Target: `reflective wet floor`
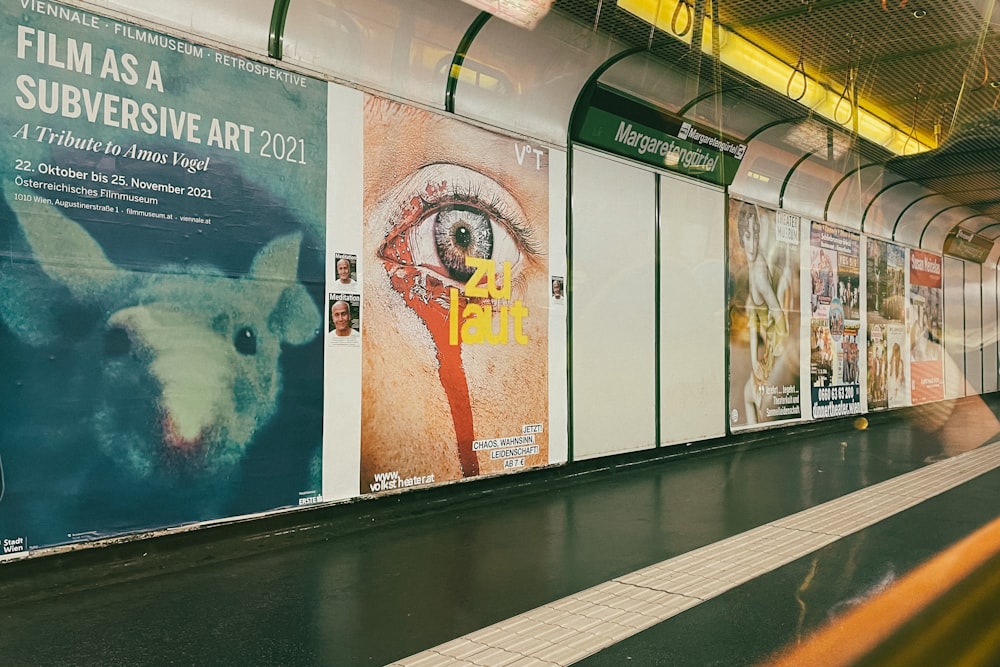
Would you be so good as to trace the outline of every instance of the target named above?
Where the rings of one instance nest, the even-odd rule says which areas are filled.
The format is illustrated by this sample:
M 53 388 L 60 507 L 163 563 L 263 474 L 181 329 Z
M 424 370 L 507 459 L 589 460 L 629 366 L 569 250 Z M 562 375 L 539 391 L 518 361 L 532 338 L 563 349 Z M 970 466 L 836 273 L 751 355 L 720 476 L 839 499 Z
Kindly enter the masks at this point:
M 6 664 L 55 665 L 211 665 L 564 664 L 553 650 L 547 656 L 454 658 L 428 650 L 632 573 L 926 467 L 932 476 L 943 459 L 979 448 L 1000 431 L 992 410 L 1000 409 L 1000 399 L 989 397 L 991 410 L 977 410 L 980 398 L 962 401 L 942 418 L 917 411 L 872 417 L 867 430 L 855 430 L 850 421 L 745 436 L 732 445 L 682 456 L 667 447 L 658 460 L 625 458 L 298 513 L 280 518 L 0 566 L 0 652 Z M 802 637 L 834 615 L 884 587 L 937 552 L 1000 515 L 1000 468 L 994 468 L 723 592 L 577 660 L 583 665 L 751 665 Z

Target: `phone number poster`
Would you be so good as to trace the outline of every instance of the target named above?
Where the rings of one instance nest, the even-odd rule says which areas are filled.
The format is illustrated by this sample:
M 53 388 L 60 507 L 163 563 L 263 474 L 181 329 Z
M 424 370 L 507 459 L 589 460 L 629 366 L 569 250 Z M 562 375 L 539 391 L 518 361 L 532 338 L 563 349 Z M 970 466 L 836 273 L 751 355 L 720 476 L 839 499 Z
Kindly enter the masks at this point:
M 0 536 L 15 550 L 297 505 L 302 494 L 315 495 L 322 433 L 322 328 L 327 125 L 325 83 L 64 5 L 8 2 L 0 12 L 0 188 L 0 398 L 6 419 L 0 437 Z
M 909 309 L 907 315 L 907 327 L 909 336 L 912 404 L 918 404 L 944 399 L 944 357 L 942 331 L 943 315 L 942 256 L 916 250 L 910 250 Z
M 909 405 L 909 346 L 907 342 L 905 325 L 907 257 L 905 247 L 877 239 L 867 239 L 866 258 L 868 350 L 867 397 L 869 410 L 879 410 Z
M 859 342 L 861 305 L 860 294 L 860 235 L 820 222 L 813 222 L 810 229 L 810 368 L 812 415 L 816 419 L 861 413 L 860 376 L 861 351 L 864 341 Z
M 548 364 L 548 154 L 545 148 L 478 129 L 452 119 L 367 95 L 364 110 L 364 269 L 362 353 L 361 492 L 376 493 L 548 464 Z
M 774 211 L 750 202 L 731 200 L 729 208 L 729 260 L 728 305 L 730 328 L 730 425 L 733 430 L 769 423 L 801 418 L 799 334 L 800 318 L 799 278 L 801 218 L 781 211 Z

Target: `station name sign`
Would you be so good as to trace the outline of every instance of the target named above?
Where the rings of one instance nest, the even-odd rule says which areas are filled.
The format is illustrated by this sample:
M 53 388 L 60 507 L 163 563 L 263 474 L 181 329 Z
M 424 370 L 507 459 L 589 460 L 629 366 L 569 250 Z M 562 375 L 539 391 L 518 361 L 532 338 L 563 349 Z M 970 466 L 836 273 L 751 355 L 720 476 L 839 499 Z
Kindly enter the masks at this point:
M 992 240 L 966 230 L 959 229 L 948 234 L 944 242 L 943 251 L 946 255 L 982 264 L 986 261 L 994 245 Z
M 574 139 L 581 143 L 667 170 L 719 185 L 730 185 L 748 145 L 691 123 L 664 110 L 658 109 L 603 87 L 598 87 L 591 98 L 590 105 L 574 131 Z

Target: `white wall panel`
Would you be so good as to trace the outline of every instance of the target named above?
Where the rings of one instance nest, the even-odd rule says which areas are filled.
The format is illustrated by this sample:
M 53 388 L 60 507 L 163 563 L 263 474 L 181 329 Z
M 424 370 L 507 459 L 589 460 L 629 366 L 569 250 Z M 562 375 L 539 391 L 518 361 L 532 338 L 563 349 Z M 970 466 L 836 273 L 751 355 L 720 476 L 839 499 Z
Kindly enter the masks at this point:
M 361 382 L 360 348 L 356 346 L 329 346 L 324 355 L 325 370 L 323 436 L 323 460 L 329 464 L 323 466 L 323 496 L 326 501 L 356 497 L 361 492 L 359 471 L 361 464 L 360 439 L 361 405 L 357 395 Z M 329 215 L 327 222 L 327 258 L 334 258 L 336 252 L 350 252 L 358 257 L 357 276 L 363 275 L 364 261 L 362 229 L 358 222 L 363 219 L 362 199 L 364 174 L 362 169 L 328 169 L 327 174 L 327 211 L 336 211 L 338 215 Z M 331 164 L 357 164 L 363 162 L 363 95 L 360 91 L 328 83 L 328 137 L 337 139 L 329 142 L 328 154 Z M 327 285 L 334 285 L 336 278 L 336 260 L 327 260 Z
M 565 145 L 571 113 L 582 88 L 590 75 L 611 56 L 626 49 L 625 45 L 584 25 L 580 25 L 555 12 L 550 12 L 533 31 L 528 31 L 498 19 L 489 20 L 471 45 L 466 62 L 467 66 L 487 68 L 497 76 L 508 77 L 503 87 L 493 87 L 476 84 L 467 76 L 461 79 L 455 92 L 455 113 L 516 132 L 530 135 L 556 145 Z
M 965 367 L 970 393 L 979 394 L 983 393 L 983 342 L 981 280 L 982 274 L 980 265 L 972 262 L 965 262 L 964 286 L 965 308 Z
M 468 4 L 443 0 L 347 0 L 333 4 L 327 0 L 296 0 L 289 5 L 283 45 L 284 61 L 351 81 L 359 85 L 439 109 L 444 108 L 446 84 L 455 50 L 479 12 Z
M 997 273 L 995 268 L 984 266 L 982 270 L 982 289 L 983 348 L 983 393 L 989 393 L 998 391 L 998 365 L 1000 361 L 998 354 L 998 340 Z
M 118 18 L 129 20 L 133 17 L 156 25 L 172 33 L 183 32 L 189 35 L 198 35 L 202 37 L 263 55 L 267 54 L 271 17 L 274 5 L 274 0 L 214 0 L 207 2 L 195 0 L 91 0 L 75 3 L 84 7 L 91 6 L 99 8 L 102 14 L 116 14 Z
M 688 86 L 692 85 L 693 76 L 679 69 L 664 68 L 661 60 L 649 53 L 643 52 L 617 62 L 598 78 L 600 83 L 675 113 L 680 111 L 681 106 L 690 99 Z M 774 118 L 769 116 L 762 120 L 757 116 L 752 120 L 756 123 L 749 132 Z
M 573 153 L 571 310 L 572 314 L 573 449 L 576 460 L 655 446 L 655 203 L 655 178 L 653 173 L 577 148 Z
M 943 293 L 944 299 L 944 327 L 943 334 L 945 342 L 945 399 L 963 397 L 966 393 L 966 379 L 964 375 L 964 327 L 965 323 L 964 282 L 964 262 L 950 257 L 944 257 Z
M 677 443 L 725 435 L 726 411 L 725 380 L 725 240 L 724 236 L 725 196 L 723 190 L 664 175 L 660 182 L 660 394 L 661 444 Z
M 567 389 L 567 320 L 566 297 L 550 300 L 548 342 L 549 348 L 548 369 L 549 395 L 549 463 L 565 462 L 568 456 Z M 561 277 L 565 283 L 567 261 L 566 231 L 566 175 L 567 161 L 566 152 L 561 150 L 549 150 L 549 265 L 550 277 Z

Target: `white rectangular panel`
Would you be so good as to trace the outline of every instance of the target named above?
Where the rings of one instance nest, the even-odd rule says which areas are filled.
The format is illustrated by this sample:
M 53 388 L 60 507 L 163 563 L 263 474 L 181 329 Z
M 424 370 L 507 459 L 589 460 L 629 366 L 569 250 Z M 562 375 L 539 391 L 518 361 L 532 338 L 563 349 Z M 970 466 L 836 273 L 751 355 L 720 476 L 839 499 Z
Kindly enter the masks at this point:
M 329 83 L 328 108 L 329 163 L 327 189 L 327 292 L 331 299 L 342 291 L 337 282 L 337 261 L 343 257 L 353 258 L 355 278 L 363 276 L 362 227 L 362 170 L 355 167 L 363 162 L 363 94 L 356 90 Z M 323 497 L 326 501 L 356 497 L 360 492 L 360 415 L 361 353 L 360 342 L 348 345 L 330 345 L 333 339 L 329 337 L 324 356 Z M 325 304 L 323 332 L 328 331 L 331 305 Z M 360 284 L 342 290 L 360 293 Z
M 576 148 L 573 154 L 572 282 L 571 289 L 572 326 L 573 444 L 574 458 L 578 460 L 655 446 L 655 226 L 655 179 L 653 173 Z
M 283 40 L 283 62 L 323 72 L 374 90 L 390 92 L 393 96 L 414 101 L 433 108 L 443 108 L 448 77 L 456 48 L 479 12 L 466 4 L 439 0 L 352 0 L 333 2 L 326 0 L 297 0 L 289 4 Z
M 966 395 L 966 379 L 964 375 L 964 327 L 965 323 L 964 282 L 964 262 L 945 256 L 944 261 L 943 290 L 944 304 L 944 322 L 943 333 L 945 345 L 945 399 L 952 399 Z
M 549 391 L 549 463 L 561 463 L 567 460 L 568 452 L 566 328 L 567 324 L 566 273 L 566 151 L 549 149 L 549 259 L 550 283 L 553 287 L 550 296 L 549 327 L 548 343 L 549 347 L 549 371 L 548 375 Z M 554 284 L 559 280 L 559 290 Z
M 993 268 L 984 266 L 982 270 L 983 332 L 983 393 L 989 393 L 998 391 L 998 346 L 997 336 L 998 332 L 997 283 L 997 271 Z
M 981 284 L 982 270 L 979 264 L 967 262 L 965 268 L 964 294 L 965 298 L 965 367 L 970 393 L 979 394 L 983 393 L 983 333 Z
M 274 7 L 273 0 L 215 0 L 211 3 L 198 0 L 173 0 L 166 2 L 159 0 L 90 0 L 89 4 L 95 5 L 122 18 L 140 21 L 166 29 L 173 33 L 180 31 L 189 36 L 197 36 L 263 55 L 267 53 L 270 23 Z M 125 34 L 131 39 L 148 40 L 148 36 L 130 32 Z
M 660 178 L 660 396 L 661 444 L 677 443 L 725 435 L 725 360 L 724 265 L 725 243 L 722 222 L 725 218 L 725 196 L 723 190 L 668 176 Z

